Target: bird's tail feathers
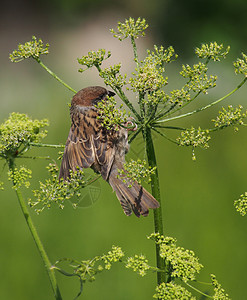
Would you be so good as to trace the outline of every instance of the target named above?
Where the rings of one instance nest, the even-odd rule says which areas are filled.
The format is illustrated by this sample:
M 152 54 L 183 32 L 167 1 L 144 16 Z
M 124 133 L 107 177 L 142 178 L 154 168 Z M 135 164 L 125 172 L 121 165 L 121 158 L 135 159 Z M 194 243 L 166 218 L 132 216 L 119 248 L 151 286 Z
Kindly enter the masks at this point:
M 125 179 L 125 183 L 121 178 L 110 176 L 109 178 L 109 182 L 113 189 L 116 193 L 116 195 L 119 200 L 124 212 L 127 216 L 131 215 L 133 211 L 138 218 L 140 215 L 147 216 L 149 213 L 149 208 L 155 209 L 159 207 L 160 205 L 158 201 L 146 190 L 142 186 L 136 182 L 132 183 Z

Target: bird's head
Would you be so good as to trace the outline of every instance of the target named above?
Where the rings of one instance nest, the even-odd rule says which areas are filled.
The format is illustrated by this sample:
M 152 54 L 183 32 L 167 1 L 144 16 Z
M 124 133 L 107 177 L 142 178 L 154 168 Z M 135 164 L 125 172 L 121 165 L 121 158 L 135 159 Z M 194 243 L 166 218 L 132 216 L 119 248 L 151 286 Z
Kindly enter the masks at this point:
M 72 99 L 71 104 L 73 106 L 86 106 L 86 107 L 98 105 L 96 104 L 101 101 L 106 99 L 107 95 L 108 96 L 110 97 L 115 95 L 115 93 L 111 91 L 109 91 L 103 87 L 97 86 L 92 86 L 84 88 L 75 94 Z

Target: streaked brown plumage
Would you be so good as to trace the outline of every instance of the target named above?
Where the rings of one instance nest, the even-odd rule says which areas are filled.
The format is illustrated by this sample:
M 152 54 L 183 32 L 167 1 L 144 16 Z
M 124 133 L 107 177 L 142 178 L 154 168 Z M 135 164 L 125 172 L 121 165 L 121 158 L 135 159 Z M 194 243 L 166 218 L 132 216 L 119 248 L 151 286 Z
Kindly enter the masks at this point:
M 76 171 L 77 168 L 87 168 L 91 167 L 94 171 L 101 173 L 103 179 L 109 182 L 116 194 L 126 215 L 131 215 L 132 211 L 139 217 L 140 215 L 147 216 L 149 212 L 149 207 L 154 209 L 160 206 L 157 200 L 140 185 L 136 182 L 129 188 L 129 183 L 124 183 L 121 179 L 117 177 L 118 173 L 118 169 L 123 169 L 123 165 L 125 161 L 125 154 L 129 150 L 128 141 L 128 131 L 121 127 L 118 131 L 112 130 L 107 130 L 101 126 L 101 122 L 97 117 L 97 110 L 94 106 L 100 101 L 108 96 L 116 95 L 102 87 L 96 86 L 81 89 L 72 99 L 70 113 L 72 123 L 66 144 L 60 170 L 59 178 L 69 179 L 69 170 Z

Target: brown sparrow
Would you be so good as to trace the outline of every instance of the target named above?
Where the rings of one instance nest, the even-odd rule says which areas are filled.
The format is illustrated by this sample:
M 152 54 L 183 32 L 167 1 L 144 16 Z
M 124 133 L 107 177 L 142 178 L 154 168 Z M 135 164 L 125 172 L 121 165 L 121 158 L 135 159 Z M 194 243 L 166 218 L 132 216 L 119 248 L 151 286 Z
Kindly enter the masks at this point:
M 79 168 L 87 168 L 91 167 L 96 172 L 101 173 L 103 179 L 109 182 L 116 194 L 124 211 L 127 216 L 131 215 L 133 211 L 138 218 L 140 215 L 147 216 L 150 208 L 154 209 L 159 207 L 159 203 L 152 195 L 136 182 L 131 182 L 132 187 L 128 187 L 130 182 L 123 182 L 119 176 L 118 170 L 124 169 L 123 165 L 125 162 L 125 155 L 129 149 L 128 140 L 128 130 L 120 126 L 119 130 L 108 130 L 102 126 L 101 121 L 97 118 L 98 114 L 95 105 L 100 101 L 107 98 L 107 96 L 113 96 L 116 94 L 102 87 L 96 86 L 81 89 L 72 99 L 70 110 L 70 114 L 72 123 L 64 151 L 59 177 L 65 180 L 69 178 L 70 170 L 75 171 Z

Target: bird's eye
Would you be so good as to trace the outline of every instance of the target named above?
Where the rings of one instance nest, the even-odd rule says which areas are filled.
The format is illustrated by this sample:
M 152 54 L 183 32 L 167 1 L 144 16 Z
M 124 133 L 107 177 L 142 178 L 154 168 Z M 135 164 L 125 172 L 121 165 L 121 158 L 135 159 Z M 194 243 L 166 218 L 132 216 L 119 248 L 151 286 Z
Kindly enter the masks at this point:
M 109 97 L 112 97 L 117 94 L 113 93 L 115 92 L 110 91 L 109 90 L 107 94 Z

